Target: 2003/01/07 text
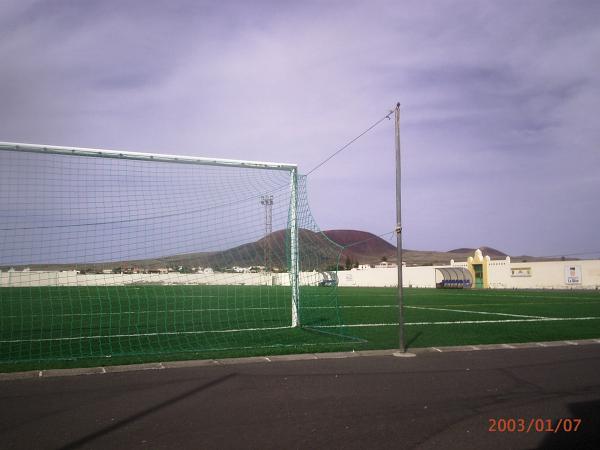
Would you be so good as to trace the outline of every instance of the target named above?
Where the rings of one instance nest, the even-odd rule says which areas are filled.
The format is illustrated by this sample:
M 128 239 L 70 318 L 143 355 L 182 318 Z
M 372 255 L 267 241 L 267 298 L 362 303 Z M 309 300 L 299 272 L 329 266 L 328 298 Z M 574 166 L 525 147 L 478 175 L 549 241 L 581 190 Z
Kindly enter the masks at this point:
M 556 420 L 540 418 L 488 418 L 489 425 L 488 432 L 510 432 L 524 433 L 535 432 L 548 432 L 552 433 L 565 432 L 576 432 L 580 428 L 582 420 L 578 418 L 560 418 Z

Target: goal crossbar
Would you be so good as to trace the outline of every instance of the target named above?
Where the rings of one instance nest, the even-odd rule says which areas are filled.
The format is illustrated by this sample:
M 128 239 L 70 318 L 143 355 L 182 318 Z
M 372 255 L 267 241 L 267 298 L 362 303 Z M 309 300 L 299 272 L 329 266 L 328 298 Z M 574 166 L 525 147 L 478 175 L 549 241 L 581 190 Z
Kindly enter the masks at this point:
M 8 142 L 0 142 L 0 150 L 48 154 L 57 154 L 89 157 L 112 158 L 135 160 L 165 162 L 184 164 L 194 164 L 233 167 L 255 168 L 262 169 L 283 170 L 288 171 L 297 170 L 297 165 L 293 164 L 229 159 L 198 157 L 193 156 L 150 153 L 111 150 L 91 148 L 57 146 Z

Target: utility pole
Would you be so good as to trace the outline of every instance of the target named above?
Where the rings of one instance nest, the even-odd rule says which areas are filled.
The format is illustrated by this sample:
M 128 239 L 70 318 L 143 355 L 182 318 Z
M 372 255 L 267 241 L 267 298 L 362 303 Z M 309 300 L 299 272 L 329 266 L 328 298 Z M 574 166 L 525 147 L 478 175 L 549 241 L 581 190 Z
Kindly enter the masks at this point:
M 394 353 L 394 356 L 415 356 L 414 354 L 406 352 L 406 340 L 404 332 L 403 287 L 403 283 L 402 268 L 403 264 L 402 247 L 402 230 L 401 207 L 401 158 L 400 135 L 400 103 L 397 103 L 395 110 L 395 144 L 396 166 L 396 214 L 397 222 L 396 226 L 397 244 L 398 287 L 397 291 L 398 305 L 399 333 L 399 352 Z

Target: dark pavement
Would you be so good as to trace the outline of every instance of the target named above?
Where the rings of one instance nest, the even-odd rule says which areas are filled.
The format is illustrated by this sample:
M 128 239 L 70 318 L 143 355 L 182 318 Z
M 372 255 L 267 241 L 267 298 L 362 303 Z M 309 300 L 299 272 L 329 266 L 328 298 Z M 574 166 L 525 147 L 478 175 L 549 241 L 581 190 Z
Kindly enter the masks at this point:
M 83 448 L 108 449 L 297 448 L 450 448 L 471 449 L 544 448 L 600 448 L 600 345 L 572 345 L 559 347 L 423 353 L 414 358 L 398 358 L 391 356 L 361 356 L 348 358 L 209 365 L 193 367 L 0 381 L 0 447 L 4 449 L 36 449 Z M 578 432 L 489 432 L 490 419 L 551 419 L 568 418 L 582 419 Z

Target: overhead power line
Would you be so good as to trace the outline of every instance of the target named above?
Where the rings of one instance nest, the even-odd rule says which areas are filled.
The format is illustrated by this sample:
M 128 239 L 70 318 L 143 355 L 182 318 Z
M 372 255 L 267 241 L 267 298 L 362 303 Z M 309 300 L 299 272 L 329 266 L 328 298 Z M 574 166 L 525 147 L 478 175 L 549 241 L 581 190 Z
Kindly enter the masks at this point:
M 347 245 L 343 246 L 344 249 L 364 243 L 365 243 L 378 238 L 383 238 L 384 236 L 395 235 L 396 231 L 395 230 L 389 232 L 378 235 L 373 236 L 359 241 L 353 242 Z
M 600 255 L 600 250 L 596 250 L 598 251 L 593 251 L 574 253 L 569 253 L 554 255 L 548 255 L 538 256 L 536 257 L 545 258 L 555 258 L 571 256 L 595 255 Z
M 334 157 L 340 153 L 351 145 L 363 136 L 373 129 L 386 119 L 390 120 L 390 116 L 394 113 L 394 110 L 391 110 L 384 116 L 370 126 L 358 135 L 349 141 L 321 162 L 306 173 L 307 176 L 322 166 Z

